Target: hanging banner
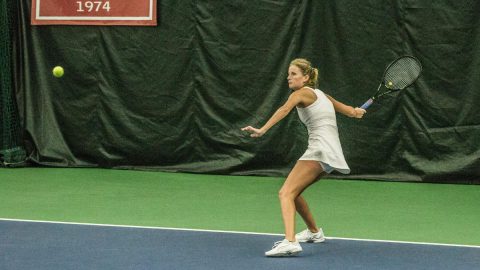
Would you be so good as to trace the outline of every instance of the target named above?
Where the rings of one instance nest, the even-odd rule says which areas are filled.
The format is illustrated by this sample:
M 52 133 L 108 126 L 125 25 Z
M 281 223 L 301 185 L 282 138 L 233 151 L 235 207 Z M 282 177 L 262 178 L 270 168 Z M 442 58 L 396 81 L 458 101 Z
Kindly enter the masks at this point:
M 127 25 L 152 26 L 157 25 L 157 0 L 32 0 L 31 25 Z

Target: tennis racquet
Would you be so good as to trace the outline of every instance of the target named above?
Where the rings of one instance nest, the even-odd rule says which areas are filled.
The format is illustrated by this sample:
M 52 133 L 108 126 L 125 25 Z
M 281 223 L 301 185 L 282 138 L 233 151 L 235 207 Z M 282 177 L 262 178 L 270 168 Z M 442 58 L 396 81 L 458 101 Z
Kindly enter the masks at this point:
M 377 90 L 373 96 L 363 104 L 360 108 L 366 109 L 377 99 L 387 94 L 404 89 L 414 83 L 420 75 L 422 70 L 422 67 L 418 59 L 412 56 L 401 56 L 389 64 L 385 70 L 382 81 L 379 85 Z M 381 91 L 382 89 L 382 85 L 385 86 L 385 90 Z

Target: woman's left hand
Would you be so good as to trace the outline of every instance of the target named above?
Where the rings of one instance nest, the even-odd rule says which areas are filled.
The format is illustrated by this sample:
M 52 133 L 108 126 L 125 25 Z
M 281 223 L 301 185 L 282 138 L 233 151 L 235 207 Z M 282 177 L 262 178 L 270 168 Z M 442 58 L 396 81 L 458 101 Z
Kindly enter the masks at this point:
M 243 131 L 248 131 L 246 132 L 250 133 L 250 137 L 255 137 L 255 138 L 263 136 L 266 133 L 260 129 L 255 128 L 251 126 L 248 126 L 241 129 Z

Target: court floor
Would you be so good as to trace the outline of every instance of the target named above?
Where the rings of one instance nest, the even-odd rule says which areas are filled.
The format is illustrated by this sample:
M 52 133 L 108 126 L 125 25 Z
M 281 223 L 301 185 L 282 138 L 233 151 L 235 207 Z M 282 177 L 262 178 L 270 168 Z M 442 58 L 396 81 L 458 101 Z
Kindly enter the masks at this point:
M 62 269 L 190 269 L 308 269 L 477 269 L 480 264 L 480 246 L 443 245 L 423 243 L 410 243 L 327 238 L 326 242 L 317 244 L 302 244 L 304 251 L 296 258 L 267 258 L 262 255 L 281 235 L 163 228 L 102 225 L 11 220 L 2 219 L 0 223 L 0 269 L 8 270 L 33 269 L 43 270 Z
M 462 185 L 358 181 L 325 179 L 310 187 L 304 194 L 318 222 L 323 228 L 328 239 L 326 243 L 315 245 L 303 244 L 304 251 L 298 258 L 276 259 L 264 257 L 264 252 L 270 249 L 274 242 L 280 240 L 283 229 L 277 195 L 284 179 L 279 177 L 228 176 L 99 169 L 24 168 L 20 169 L 0 169 L 0 269 L 246 269 L 478 269 L 480 254 L 479 208 L 480 185 Z M 304 229 L 301 219 L 297 218 L 297 231 Z

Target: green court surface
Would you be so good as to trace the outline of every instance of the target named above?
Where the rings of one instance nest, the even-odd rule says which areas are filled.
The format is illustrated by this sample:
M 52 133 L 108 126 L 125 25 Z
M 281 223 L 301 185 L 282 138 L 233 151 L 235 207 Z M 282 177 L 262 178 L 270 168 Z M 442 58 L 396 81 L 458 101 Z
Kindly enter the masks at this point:
M 0 169 L 0 218 L 127 225 L 270 233 L 282 233 L 283 229 L 277 193 L 284 179 L 275 177 L 230 176 L 99 169 L 27 168 L 17 169 Z M 480 186 L 464 185 L 363 181 L 323 179 L 309 188 L 304 194 L 319 224 L 329 237 L 337 237 L 422 242 L 469 245 L 480 245 L 480 210 Z M 297 216 L 297 232 L 305 227 Z

